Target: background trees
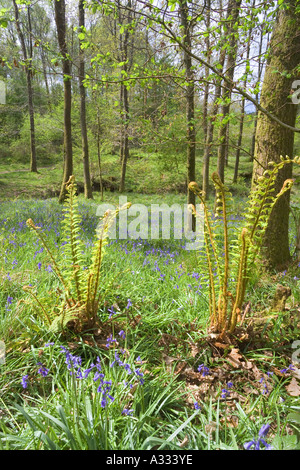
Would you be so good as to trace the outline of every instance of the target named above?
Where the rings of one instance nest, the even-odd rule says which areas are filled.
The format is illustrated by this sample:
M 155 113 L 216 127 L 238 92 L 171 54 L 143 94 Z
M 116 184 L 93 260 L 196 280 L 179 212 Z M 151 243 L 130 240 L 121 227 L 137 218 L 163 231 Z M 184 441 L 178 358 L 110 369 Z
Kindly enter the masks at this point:
M 261 105 L 269 111 L 278 116 L 281 121 L 292 128 L 288 128 L 273 122 L 270 118 L 260 111 L 258 115 L 254 160 L 253 184 L 266 169 L 270 161 L 279 162 L 281 157 L 293 156 L 294 138 L 294 129 L 297 113 L 297 105 L 293 103 L 290 96 L 293 82 L 299 74 L 300 52 L 300 7 L 298 1 L 289 1 L 285 3 L 285 8 L 279 11 L 275 27 L 271 38 L 270 49 L 261 95 Z M 265 251 L 265 258 L 268 265 L 273 268 L 283 267 L 290 260 L 289 239 L 289 208 L 290 192 L 287 192 L 274 208 L 266 231 L 264 243 Z M 279 174 L 273 191 L 279 192 L 285 180 L 292 177 L 292 165 L 286 165 Z
M 14 0 L 13 7 L 7 1 L 4 14 L 8 17 L 0 31 L 1 61 L 0 73 L 8 88 L 8 104 L 1 109 L 1 144 L 5 145 L 4 160 L 33 161 L 31 168 L 61 162 L 60 154 L 64 152 L 64 165 L 60 200 L 64 199 L 64 184 L 79 164 L 79 178 L 83 177 L 86 197 L 92 197 L 92 188 L 151 190 L 175 189 L 187 192 L 187 201 L 194 204 L 194 196 L 187 190 L 190 180 L 202 181 L 207 197 L 209 193 L 209 175 L 216 167 L 224 183 L 239 185 L 246 177 L 250 183 L 254 164 L 254 180 L 266 166 L 268 161 L 279 159 L 280 153 L 292 155 L 296 123 L 297 105 L 287 105 L 298 59 L 299 2 L 258 2 L 254 0 L 233 1 L 211 0 L 183 0 L 153 3 L 140 0 L 54 1 L 23 2 Z M 285 239 L 285 254 L 280 262 L 288 258 L 287 215 L 280 232 Z M 277 16 L 281 33 L 285 27 L 287 36 L 282 47 L 277 46 L 282 40 L 277 27 L 271 35 Z M 279 220 L 269 229 L 276 239 Z M 227 174 L 234 164 L 235 170 L 228 181 Z M 265 58 L 269 61 L 265 74 Z

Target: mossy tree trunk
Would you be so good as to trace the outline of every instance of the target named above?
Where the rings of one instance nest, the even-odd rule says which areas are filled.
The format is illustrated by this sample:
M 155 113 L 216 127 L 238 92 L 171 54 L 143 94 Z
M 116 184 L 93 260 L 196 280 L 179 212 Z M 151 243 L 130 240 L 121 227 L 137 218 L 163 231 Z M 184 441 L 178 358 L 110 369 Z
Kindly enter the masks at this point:
M 297 107 L 290 99 L 292 84 L 296 77 L 296 69 L 300 62 L 300 14 L 295 12 L 297 4 L 299 10 L 299 1 L 295 0 L 284 1 L 284 8 L 279 11 L 276 23 L 270 43 L 270 53 L 268 57 L 261 95 L 261 105 L 270 112 L 277 116 L 284 123 L 294 127 L 296 119 Z M 267 168 L 268 162 L 272 161 L 276 162 L 280 161 L 280 156 L 286 156 L 293 157 L 294 132 L 269 119 L 265 114 L 259 112 L 258 115 L 254 158 L 253 183 L 254 188 L 257 179 Z M 268 269 L 279 269 L 284 268 L 290 259 L 288 230 L 289 226 L 289 211 L 290 195 L 288 191 L 278 202 L 273 209 L 264 237 L 262 254 Z M 292 168 L 289 164 L 285 166 L 278 175 L 275 185 L 274 192 L 279 192 L 284 181 L 292 176 Z

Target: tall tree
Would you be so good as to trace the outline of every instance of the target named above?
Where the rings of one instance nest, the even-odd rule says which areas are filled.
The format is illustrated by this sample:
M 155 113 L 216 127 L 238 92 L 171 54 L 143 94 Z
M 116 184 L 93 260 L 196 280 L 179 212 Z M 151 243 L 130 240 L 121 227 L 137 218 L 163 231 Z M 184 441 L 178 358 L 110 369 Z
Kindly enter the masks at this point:
M 263 55 L 262 54 L 263 46 L 265 31 L 265 25 L 263 22 L 261 26 L 260 24 L 260 36 L 259 41 L 258 58 L 258 62 L 257 77 L 255 89 L 256 89 L 255 97 L 256 101 L 259 101 L 260 88 L 259 88 L 261 80 L 264 67 L 264 64 L 265 60 Z M 253 132 L 251 146 L 251 156 L 253 161 L 254 156 L 255 146 L 255 138 L 256 134 L 257 122 L 258 111 L 256 110 L 255 109 Z M 267 42 L 269 42 L 268 39 Z
M 73 172 L 73 158 L 72 141 L 71 118 L 72 91 L 71 84 L 71 62 L 69 57 L 66 39 L 66 11 L 65 0 L 54 0 L 55 18 L 59 48 L 62 58 L 62 66 L 64 89 L 64 164 L 63 179 L 59 198 L 59 202 L 64 202 L 66 195 L 66 184 Z
M 241 149 L 243 136 L 244 125 L 245 115 L 245 97 L 242 97 L 241 102 L 240 124 L 239 129 L 239 133 L 237 142 L 237 146 L 235 164 L 234 172 L 233 183 L 236 183 L 238 178 L 238 174 L 240 158 Z M 246 88 L 248 80 L 248 77 L 250 69 L 250 63 L 249 63 L 251 43 L 253 30 L 253 12 L 252 14 L 251 23 L 249 28 L 247 41 L 246 52 L 246 63 L 243 83 L 243 87 Z M 251 11 L 252 13 L 255 7 L 256 0 L 252 0 Z
M 89 150 L 87 129 L 86 116 L 86 90 L 84 85 L 85 73 L 85 61 L 83 45 L 83 41 L 81 38 L 85 33 L 85 21 L 84 0 L 79 0 L 78 8 L 79 16 L 79 80 L 80 102 L 80 122 L 81 128 L 82 146 L 83 158 L 84 180 L 84 194 L 86 198 L 91 199 L 93 198 L 91 179 L 90 171 Z
M 123 192 L 125 188 L 125 183 L 127 163 L 129 156 L 129 122 L 130 118 L 129 97 L 129 91 L 127 86 L 124 82 L 130 70 L 132 62 L 132 55 L 130 49 L 130 35 L 132 34 L 130 26 L 133 18 L 132 15 L 132 4 L 131 0 L 127 0 L 125 12 L 122 13 L 122 9 L 119 3 L 118 5 L 119 19 L 122 31 L 119 36 L 121 71 L 120 98 L 121 115 L 122 123 L 120 141 L 120 151 L 121 173 L 119 191 Z
M 228 4 L 227 17 L 229 23 L 228 26 L 228 40 L 229 50 L 228 54 L 225 74 L 228 82 L 223 85 L 225 85 L 222 97 L 223 103 L 221 109 L 222 120 L 220 125 L 217 170 L 222 181 L 224 182 L 225 163 L 226 155 L 228 148 L 228 131 L 229 123 L 228 116 L 230 111 L 232 88 L 233 87 L 228 84 L 233 82 L 234 73 L 236 62 L 236 58 L 238 43 L 238 32 L 237 27 L 238 25 L 241 0 L 229 0 Z
M 210 115 L 208 117 L 208 121 L 206 134 L 206 138 L 204 150 L 203 165 L 203 184 L 202 188 L 204 192 L 206 197 L 208 197 L 209 191 L 209 175 L 210 157 L 211 159 L 213 141 L 215 124 L 219 107 L 219 101 L 221 96 L 222 90 L 222 79 L 217 75 L 215 79 L 215 90 L 213 103 L 212 103 Z M 221 48 L 219 53 L 218 62 L 218 70 L 223 74 L 224 65 L 226 57 L 226 49 L 222 40 L 221 43 Z M 222 16 L 222 1 L 220 1 L 220 13 Z M 210 59 L 208 56 L 208 69 L 210 64 Z M 209 8 L 209 2 L 206 7 Z
M 26 44 L 24 33 L 22 29 L 21 24 L 18 5 L 17 6 L 16 0 L 13 0 L 15 19 L 16 28 L 18 36 L 21 46 L 26 74 L 27 86 L 28 103 L 28 107 L 30 126 L 30 170 L 33 172 L 37 172 L 37 159 L 36 154 L 35 131 L 34 106 L 33 101 L 33 96 L 32 73 L 33 69 L 32 58 L 32 41 L 31 20 L 30 5 L 27 5 L 28 34 L 27 43 L 28 41 L 28 47 Z
M 190 13 L 189 12 L 189 6 L 187 0 L 180 0 L 180 17 L 182 29 L 183 43 L 186 49 L 183 51 L 185 70 L 185 74 L 187 85 L 185 90 L 186 106 L 187 145 L 187 185 L 196 179 L 195 170 L 196 142 L 195 115 L 195 81 L 194 72 L 192 64 L 192 58 L 189 52 L 192 50 L 192 24 L 189 20 Z M 187 203 L 195 205 L 195 194 L 188 189 L 188 197 Z M 190 228 L 195 229 L 195 222 L 193 217 L 193 226 Z
M 292 128 L 285 127 L 273 121 L 265 114 L 260 111 L 258 115 L 255 150 L 255 157 L 253 175 L 253 184 L 254 188 L 257 179 L 267 168 L 270 161 L 279 162 L 281 156 L 293 156 L 294 133 L 293 129 L 295 125 L 297 110 L 297 106 L 291 101 L 290 96 L 293 81 L 298 74 L 298 69 L 300 61 L 300 0 L 287 0 L 280 9 L 270 42 L 270 52 L 268 56 L 261 94 L 261 106 L 269 112 L 278 117 L 281 121 Z M 283 267 L 290 259 L 288 230 L 289 226 L 289 209 L 290 195 L 288 191 L 278 202 L 273 209 L 265 234 L 263 244 L 263 252 L 266 265 L 270 269 Z M 290 165 L 285 165 L 278 175 L 273 192 L 278 192 L 281 188 L 284 180 L 292 177 L 292 169 Z

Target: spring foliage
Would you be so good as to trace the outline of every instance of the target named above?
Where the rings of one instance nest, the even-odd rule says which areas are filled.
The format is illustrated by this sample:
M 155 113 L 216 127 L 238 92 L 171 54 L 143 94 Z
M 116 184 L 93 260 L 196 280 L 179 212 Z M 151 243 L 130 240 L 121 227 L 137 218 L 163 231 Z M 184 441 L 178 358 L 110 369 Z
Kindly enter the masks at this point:
M 48 321 L 53 331 L 63 330 L 67 327 L 77 332 L 92 328 L 96 325 L 97 315 L 103 292 L 103 286 L 101 282 L 101 272 L 102 262 L 108 237 L 108 231 L 119 211 L 127 209 L 130 203 L 113 211 L 107 210 L 103 217 L 100 231 L 97 232 L 92 250 L 91 264 L 88 268 L 84 257 L 85 246 L 82 240 L 80 226 L 81 220 L 78 210 L 78 200 L 76 194 L 75 179 L 72 175 L 66 185 L 67 196 L 63 209 L 64 214 L 63 227 L 63 240 L 65 257 L 60 263 L 50 248 L 40 228 L 35 225 L 32 219 L 27 219 L 27 224 L 36 234 L 46 251 L 53 269 L 61 285 L 59 290 L 60 302 L 58 313 L 49 315 L 47 310 L 28 286 L 23 288 L 30 293 Z
M 216 191 L 216 214 L 213 218 L 205 201 L 205 193 L 201 191 L 196 182 L 190 182 L 189 187 L 199 198 L 202 204 L 205 222 L 204 236 L 205 242 L 204 246 L 208 269 L 209 283 L 209 293 L 210 325 L 211 329 L 223 337 L 227 334 L 233 334 L 241 318 L 242 307 L 245 297 L 248 279 L 261 246 L 271 212 L 278 199 L 291 189 L 293 183 L 293 179 L 286 179 L 279 193 L 275 194 L 274 187 L 278 172 L 284 165 L 295 163 L 300 164 L 300 158 L 296 157 L 292 160 L 286 157 L 276 164 L 270 162 L 269 167 L 259 179 L 255 187 L 250 193 L 246 209 L 244 225 L 238 234 L 229 224 L 229 217 L 232 212 L 232 202 L 231 195 L 217 173 L 213 173 L 212 178 Z M 218 235 L 221 222 L 223 234 L 221 244 Z M 193 214 L 200 217 L 193 206 Z

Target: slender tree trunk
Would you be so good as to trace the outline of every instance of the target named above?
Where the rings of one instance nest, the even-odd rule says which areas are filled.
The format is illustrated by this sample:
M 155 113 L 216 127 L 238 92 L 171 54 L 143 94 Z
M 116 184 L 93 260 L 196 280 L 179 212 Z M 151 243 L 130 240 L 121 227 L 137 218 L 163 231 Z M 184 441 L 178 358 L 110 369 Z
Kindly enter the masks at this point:
M 123 192 L 125 189 L 125 183 L 126 175 L 127 163 L 129 156 L 129 141 L 128 137 L 130 115 L 129 106 L 129 93 L 127 88 L 124 83 L 121 83 L 121 88 L 120 92 L 122 108 L 121 115 L 123 123 L 122 127 L 121 144 L 120 154 L 121 164 L 121 175 L 120 179 L 119 192 Z M 129 30 L 130 29 L 126 28 L 123 34 L 120 35 L 121 54 L 122 68 L 122 72 L 121 76 L 123 80 L 127 75 L 130 69 L 129 46 Z M 132 20 L 130 8 L 131 8 L 131 0 L 128 0 L 127 5 L 129 9 L 127 13 L 127 24 L 129 24 Z
M 186 103 L 186 114 L 187 136 L 187 187 L 191 181 L 195 181 L 196 177 L 195 167 L 196 145 L 195 114 L 195 94 L 194 73 L 192 67 L 192 60 L 190 54 L 184 50 L 184 59 L 186 79 L 188 84 L 185 91 Z M 183 28 L 183 41 L 188 51 L 192 51 L 191 26 L 188 19 L 189 15 L 189 8 L 186 0 L 182 0 L 180 3 L 180 14 L 181 24 Z M 194 193 L 188 189 L 187 199 L 187 203 L 195 205 L 196 201 Z M 191 229 L 195 231 L 195 220 L 193 216 Z
M 261 56 L 262 52 L 263 42 L 264 36 L 263 32 L 263 28 L 262 26 L 260 37 L 259 48 L 258 55 L 259 53 L 258 62 L 258 70 L 257 85 L 260 83 L 262 75 L 263 67 L 263 62 L 264 62 Z M 251 152 L 252 160 L 253 162 L 255 147 L 255 140 L 256 136 L 257 120 L 258 115 L 257 110 L 255 111 L 254 124 L 252 137 L 251 146 Z M 259 101 L 259 93 L 258 91 L 255 95 L 256 102 L 257 101 Z
M 209 192 L 209 170 L 210 160 L 212 152 L 212 148 L 214 132 L 215 123 L 219 107 L 219 100 L 221 96 L 222 86 L 222 80 L 217 76 L 216 81 L 214 99 L 211 110 L 211 114 L 208 120 L 207 131 L 207 135 L 205 145 L 203 163 L 203 189 L 206 198 L 208 198 Z M 219 65 L 220 72 L 223 73 L 223 71 L 226 55 L 226 50 L 223 46 L 220 51 L 218 63 Z M 220 2 L 220 11 L 222 11 L 222 2 Z
M 228 117 L 230 110 L 230 103 L 232 90 L 227 84 L 224 89 L 222 98 L 223 102 L 221 113 L 225 122 L 221 122 L 219 133 L 219 142 L 218 155 L 217 170 L 222 182 L 224 182 L 226 154 L 228 145 L 228 136 L 229 126 Z M 228 35 L 229 49 L 227 64 L 226 76 L 232 81 L 234 76 L 234 72 L 236 60 L 236 56 L 238 44 L 237 32 L 235 26 L 239 20 L 239 9 L 241 4 L 241 0 L 229 0 L 227 18 L 230 18 Z
M 51 114 L 52 112 L 52 108 L 50 92 L 47 74 L 47 70 L 45 54 L 42 46 L 40 46 L 41 61 L 42 63 L 43 73 L 46 91 L 48 105 L 48 109 Z
M 81 46 L 81 39 L 79 42 L 79 80 L 80 102 L 80 118 L 81 130 L 82 144 L 83 158 L 84 180 L 84 192 L 85 198 L 90 199 L 94 198 L 93 197 L 91 179 L 90 172 L 89 151 L 87 130 L 86 117 L 86 92 L 84 84 L 85 72 L 84 52 Z M 84 0 L 79 0 L 78 8 L 79 12 L 79 28 L 80 32 L 84 31 L 85 25 Z
M 239 134 L 237 143 L 237 147 L 234 172 L 233 183 L 236 183 L 238 178 L 239 165 L 240 159 L 240 155 L 243 137 L 244 122 L 245 116 L 245 99 L 246 98 L 242 97 L 241 106 L 241 116 L 240 121 Z M 245 78 L 243 84 L 244 89 L 246 89 L 248 78 L 248 71 L 250 66 L 249 63 L 250 50 L 251 46 L 251 40 L 253 28 L 251 27 L 249 30 L 246 53 L 246 61 Z M 251 10 L 255 8 L 256 0 L 253 0 L 251 7 Z
M 36 144 L 35 143 L 35 127 L 34 110 L 33 97 L 32 74 L 32 49 L 31 26 L 30 11 L 30 7 L 28 6 L 27 10 L 29 30 L 29 55 L 27 51 L 24 35 L 20 25 L 19 11 L 15 0 L 13 0 L 16 27 L 18 36 L 21 44 L 22 52 L 24 58 L 26 75 L 27 85 L 28 103 L 28 107 L 30 126 L 30 172 L 37 172 Z
M 297 0 L 290 0 L 285 2 L 286 8 L 280 10 L 270 43 L 271 49 L 265 72 L 261 96 L 261 105 L 274 114 L 283 122 L 294 127 L 296 119 L 297 107 L 289 97 L 293 82 L 297 76 L 297 68 L 300 62 L 300 14 L 296 12 Z M 280 156 L 293 157 L 294 132 L 272 121 L 265 115 L 259 112 L 257 125 L 253 179 L 253 187 L 255 188 L 256 180 L 267 168 L 268 162 L 272 161 L 276 162 L 280 161 Z M 274 207 L 264 236 L 262 253 L 267 267 L 271 269 L 282 269 L 290 259 L 288 227 L 289 229 L 289 211 L 290 195 L 288 191 L 277 203 Z M 286 165 L 278 174 L 274 188 L 275 194 L 280 190 L 284 181 L 292 176 L 292 169 L 290 165 Z
M 72 91 L 71 82 L 71 63 L 68 57 L 68 53 L 66 41 L 66 28 L 65 5 L 65 0 L 54 0 L 55 13 L 55 17 L 59 47 L 62 58 L 62 68 L 64 84 L 64 166 L 63 179 L 59 198 L 59 202 L 64 202 L 66 195 L 66 184 L 73 172 L 73 160 L 72 141 L 71 118 Z
M 98 161 L 99 177 L 100 187 L 101 199 L 103 202 L 103 184 L 102 173 L 101 154 L 101 144 L 100 140 L 101 130 L 100 113 L 99 106 L 97 106 L 97 153 Z
M 124 85 L 123 94 L 123 106 L 124 104 L 123 111 L 123 148 L 121 168 L 121 173 L 120 186 L 119 191 L 122 192 L 125 190 L 125 181 L 126 175 L 127 163 L 129 156 L 129 142 L 128 138 L 129 122 L 129 106 L 128 89 Z
M 203 109 L 203 128 L 204 142 L 204 146 L 207 139 L 208 123 L 208 108 L 209 86 L 209 82 L 208 77 L 210 72 L 209 67 L 205 67 L 205 77 L 206 81 L 204 90 Z M 209 64 L 210 62 L 211 47 L 210 44 L 210 38 L 209 34 L 205 37 L 206 55 L 206 59 Z M 207 4 L 206 7 L 207 11 L 206 16 L 206 30 L 209 31 L 210 25 L 211 5 L 211 1 L 207 0 Z

